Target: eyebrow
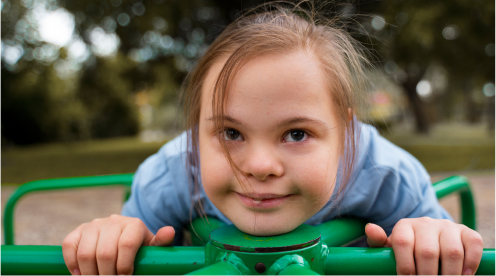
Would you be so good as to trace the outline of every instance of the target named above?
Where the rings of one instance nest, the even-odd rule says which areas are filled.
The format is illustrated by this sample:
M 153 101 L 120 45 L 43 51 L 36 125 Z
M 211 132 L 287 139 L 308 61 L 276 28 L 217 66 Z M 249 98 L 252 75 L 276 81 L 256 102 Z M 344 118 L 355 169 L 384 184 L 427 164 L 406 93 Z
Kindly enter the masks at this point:
M 292 117 L 281 120 L 277 125 L 278 128 L 288 125 L 295 124 L 295 123 L 308 122 L 318 124 L 324 127 L 328 125 L 323 121 L 308 117 L 304 116 L 295 116 L 297 117 Z M 218 118 L 228 121 L 241 126 L 245 125 L 240 121 L 230 116 L 226 115 L 222 116 L 213 116 L 206 119 L 212 121 Z

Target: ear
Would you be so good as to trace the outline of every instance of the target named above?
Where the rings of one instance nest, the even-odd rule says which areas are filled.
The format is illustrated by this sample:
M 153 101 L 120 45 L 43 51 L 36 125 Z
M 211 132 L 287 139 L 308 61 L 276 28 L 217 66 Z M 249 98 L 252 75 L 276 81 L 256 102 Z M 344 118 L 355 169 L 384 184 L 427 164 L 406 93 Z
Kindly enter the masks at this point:
M 353 118 L 353 113 L 351 108 L 348 108 L 348 116 L 350 122 Z

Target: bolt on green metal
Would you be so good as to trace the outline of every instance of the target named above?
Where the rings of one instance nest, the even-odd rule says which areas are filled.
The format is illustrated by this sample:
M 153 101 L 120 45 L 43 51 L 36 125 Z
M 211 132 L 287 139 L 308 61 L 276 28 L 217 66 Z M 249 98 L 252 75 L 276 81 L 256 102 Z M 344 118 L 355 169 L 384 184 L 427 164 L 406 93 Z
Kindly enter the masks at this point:
M 219 262 L 228 262 L 236 266 L 241 274 L 264 275 L 270 275 L 282 273 L 290 273 L 321 274 L 325 273 L 326 258 L 328 252 L 327 247 L 321 239 L 320 231 L 316 228 L 308 225 L 302 225 L 291 232 L 281 235 L 266 237 L 253 236 L 242 232 L 232 225 L 219 227 L 210 233 L 210 240 L 205 249 L 205 263 L 206 267 L 197 273 L 211 271 L 211 266 L 217 267 Z M 226 273 L 219 271 L 214 271 L 220 273 Z

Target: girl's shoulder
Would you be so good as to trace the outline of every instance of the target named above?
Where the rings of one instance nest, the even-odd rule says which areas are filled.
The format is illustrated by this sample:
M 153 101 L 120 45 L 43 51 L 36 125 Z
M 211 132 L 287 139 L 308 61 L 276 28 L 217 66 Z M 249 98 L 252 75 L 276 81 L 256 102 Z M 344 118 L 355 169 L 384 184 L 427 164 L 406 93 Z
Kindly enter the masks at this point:
M 397 175 L 409 175 L 415 178 L 420 177 L 419 181 L 425 182 L 426 178 L 429 183 L 430 177 L 421 163 L 412 155 L 403 149 L 397 146 L 380 135 L 374 126 L 362 123 L 360 127 L 357 163 L 360 171 L 370 171 L 371 174 L 384 173 L 391 173 Z
M 361 124 L 357 160 L 352 179 L 348 183 L 335 215 L 346 214 L 365 218 L 370 221 L 381 225 L 387 232 L 391 230 L 395 223 L 401 218 L 427 216 L 435 218 L 449 218 L 437 201 L 431 183 L 430 176 L 420 162 L 410 154 L 382 137 L 374 127 L 366 124 Z

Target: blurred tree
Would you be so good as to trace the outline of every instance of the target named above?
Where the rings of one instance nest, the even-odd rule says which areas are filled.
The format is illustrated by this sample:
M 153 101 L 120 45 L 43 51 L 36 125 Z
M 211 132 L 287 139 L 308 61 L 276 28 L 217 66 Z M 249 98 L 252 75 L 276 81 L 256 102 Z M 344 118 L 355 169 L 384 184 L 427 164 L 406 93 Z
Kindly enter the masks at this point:
M 93 0 L 83 1 L 61 0 L 2 0 L 2 138 L 20 144 L 61 140 L 96 138 L 136 134 L 139 129 L 137 107 L 134 103 L 133 93 L 145 90 L 153 94 L 153 103 L 159 105 L 175 100 L 177 87 L 196 59 L 229 21 L 229 12 L 204 1 L 169 1 Z M 68 33 L 69 37 L 63 42 L 44 34 L 44 25 L 58 20 L 60 28 L 67 25 L 74 26 L 67 30 L 61 28 L 60 33 Z M 60 93 L 55 91 L 58 86 L 64 87 Z M 37 81 L 25 82 L 26 77 Z
M 193 0 L 2 0 L 2 138 L 21 144 L 49 141 L 83 139 L 135 134 L 139 130 L 138 107 L 134 102 L 136 93 L 147 94 L 147 105 L 168 105 L 175 100 L 177 88 L 196 60 L 228 23 L 232 21 L 240 10 L 260 4 L 265 1 Z M 401 1 L 385 0 L 381 2 L 347 1 L 332 1 L 330 15 L 337 15 L 347 22 L 357 22 L 349 26 L 351 33 L 371 47 L 370 38 L 379 40 L 378 53 L 384 60 L 382 64 L 387 72 L 405 88 L 417 120 L 417 130 L 427 133 L 429 126 L 424 104 L 418 94 L 417 87 L 427 71 L 434 65 L 444 68 L 448 76 L 449 94 L 459 90 L 464 91 L 467 102 L 473 101 L 473 91 L 485 82 L 494 81 L 494 1 Z M 59 36 L 51 36 L 46 31 L 49 25 L 58 27 Z M 481 103 L 472 105 L 472 110 L 477 110 Z M 357 14 L 373 14 L 369 16 L 353 16 Z
M 447 71 L 448 95 L 442 99 L 453 98 L 453 93 L 462 92 L 467 104 L 467 116 L 470 121 L 476 121 L 481 106 L 474 101 L 474 88 L 482 97 L 482 87 L 484 83 L 490 81 L 494 82 L 494 45 L 495 37 L 494 20 L 494 1 L 466 1 L 462 0 L 444 1 L 408 1 L 384 0 L 381 7 L 385 22 L 381 22 L 382 17 L 373 17 L 371 31 L 375 33 L 379 39 L 383 41 L 379 50 L 385 59 L 384 65 L 386 72 L 390 73 L 396 81 L 403 85 L 415 113 L 417 130 L 424 133 L 429 131 L 429 123 L 422 100 L 419 96 L 417 87 L 428 69 L 432 65 L 440 66 Z

